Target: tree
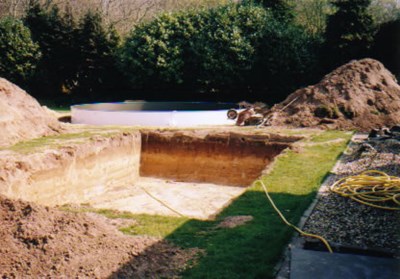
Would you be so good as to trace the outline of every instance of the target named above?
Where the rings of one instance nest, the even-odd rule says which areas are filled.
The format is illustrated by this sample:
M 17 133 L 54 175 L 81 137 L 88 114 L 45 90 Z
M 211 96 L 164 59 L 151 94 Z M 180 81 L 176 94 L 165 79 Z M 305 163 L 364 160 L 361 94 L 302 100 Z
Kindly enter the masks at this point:
M 400 1 L 396 0 L 372 0 L 370 5 L 368 8 L 368 10 L 372 17 L 375 25 L 378 26 L 386 22 L 393 21 L 399 18 L 400 18 Z
M 29 29 L 23 25 L 22 21 L 11 18 L 7 18 L 0 20 L 0 76 L 8 79 L 20 85 L 25 84 L 33 74 L 41 55 L 38 45 L 32 41 Z
M 174 12 L 191 9 L 195 9 L 199 10 L 205 8 L 210 8 L 226 4 L 232 1 L 240 1 L 238 0 L 76 0 L 72 1 L 60 0 L 33 0 L 39 2 L 45 8 L 55 5 L 62 13 L 68 6 L 74 17 L 79 18 L 83 17 L 87 12 L 92 11 L 100 13 L 106 25 L 113 25 L 120 34 L 127 34 L 132 28 L 132 26 L 137 25 L 142 22 L 151 20 L 163 13 L 168 12 Z M 8 16 L 19 18 L 24 17 L 25 11 L 29 8 L 31 0 L 0 0 L 0 18 Z
M 19 18 L 24 12 L 30 1 L 31 0 L 0 0 L 0 18 L 3 17 L 8 17 Z
M 293 7 L 289 2 L 288 0 L 245 0 L 242 2 L 247 3 L 254 4 L 258 4 L 264 7 L 265 8 L 270 10 L 275 18 L 276 19 L 286 22 L 289 22 L 293 20 L 294 16 L 294 12 Z
M 359 59 L 368 56 L 371 45 L 372 45 L 374 33 L 373 22 L 372 18 L 368 13 L 367 9 L 370 3 L 370 0 L 338 0 L 331 2 L 337 9 L 336 13 L 328 17 L 328 21 L 327 25 L 323 59 L 325 62 L 325 68 L 329 71 L 336 67 L 353 59 Z
M 321 42 L 318 37 L 312 36 L 303 29 L 293 24 L 284 24 L 271 20 L 269 20 L 261 40 L 254 68 L 249 78 L 253 87 L 253 90 L 262 94 L 263 100 L 268 103 L 274 103 L 282 101 L 292 92 L 298 88 L 314 82 L 319 75 L 318 60 L 318 52 Z
M 89 11 L 76 23 L 67 5 L 65 12 L 61 13 L 57 6 L 51 4 L 47 7 L 34 2 L 30 7 L 24 20 L 31 29 L 33 38 L 38 43 L 43 54 L 35 77 L 34 90 L 39 97 L 57 99 L 63 102 L 72 100 L 93 100 L 107 97 L 112 92 L 111 87 L 120 88 L 124 83 L 120 76 L 122 76 L 116 67 L 115 53 L 119 43 L 119 37 L 113 27 L 106 28 L 103 24 L 101 14 Z
M 115 52 L 118 46 L 119 38 L 116 32 L 112 27 L 107 29 L 103 26 L 101 16 L 97 13 L 89 12 L 82 18 L 77 31 L 76 46 L 79 52 L 79 56 L 76 85 L 76 90 L 80 95 L 92 100 L 100 98 L 102 93 L 104 95 L 110 94 L 112 85 L 118 86 L 118 72 L 115 61 Z
M 383 63 L 392 73 L 396 75 L 398 80 L 400 80 L 400 16 L 398 19 L 382 24 L 380 28 L 375 37 L 375 41 L 372 50 L 372 57 L 377 59 Z
M 295 20 L 299 25 L 304 27 L 310 34 L 317 35 L 321 35 L 325 33 L 327 17 L 332 14 L 334 10 L 329 0 L 293 0 L 295 7 Z
M 59 93 L 69 93 L 74 86 L 74 81 L 76 70 L 77 52 L 73 42 L 75 41 L 75 24 L 72 15 L 67 12 L 61 15 L 57 6 L 51 6 L 48 8 L 43 7 L 37 2 L 33 2 L 28 10 L 24 20 L 26 24 L 31 30 L 33 40 L 39 44 L 41 51 L 43 55 L 38 67 L 35 77 L 34 91 L 41 95 L 46 97 L 50 96 L 59 95 Z

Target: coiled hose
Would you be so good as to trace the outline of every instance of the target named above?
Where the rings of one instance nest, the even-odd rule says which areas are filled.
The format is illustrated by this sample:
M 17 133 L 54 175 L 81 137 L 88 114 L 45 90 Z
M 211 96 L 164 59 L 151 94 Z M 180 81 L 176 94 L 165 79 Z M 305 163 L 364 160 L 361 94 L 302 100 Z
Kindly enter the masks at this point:
M 334 183 L 330 188 L 331 191 L 345 197 L 350 198 L 360 203 L 376 208 L 388 210 L 400 210 L 400 177 L 391 176 L 383 172 L 375 170 L 369 170 L 357 175 L 343 178 Z
M 345 197 L 351 198 L 356 201 L 369 206 L 381 209 L 390 210 L 400 210 L 400 177 L 390 176 L 383 172 L 375 170 L 369 170 L 357 175 L 343 178 L 334 183 L 330 188 L 331 191 Z M 324 244 L 330 253 L 334 252 L 326 239 L 321 236 L 304 232 L 299 228 L 287 221 L 287 220 L 275 204 L 269 194 L 266 186 L 261 180 L 257 180 L 254 184 L 260 183 L 268 199 L 272 206 L 278 214 L 285 224 L 293 228 L 302 235 L 318 239 Z

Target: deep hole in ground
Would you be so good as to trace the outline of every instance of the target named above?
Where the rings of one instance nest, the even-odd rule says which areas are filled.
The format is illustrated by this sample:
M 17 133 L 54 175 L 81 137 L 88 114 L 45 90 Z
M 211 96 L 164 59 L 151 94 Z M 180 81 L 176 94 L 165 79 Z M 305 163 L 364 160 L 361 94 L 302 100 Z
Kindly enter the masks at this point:
M 19 198 L 50 206 L 68 204 L 87 204 L 95 208 L 113 209 L 138 214 L 177 215 L 177 213 L 191 218 L 206 219 L 213 218 L 235 198 L 242 194 L 253 181 L 258 178 L 277 155 L 302 137 L 267 134 L 197 131 L 147 131 L 123 132 L 111 137 L 93 137 L 88 141 L 56 151 L 35 154 L 31 156 L 10 159 L 16 170 L 0 176 L 4 181 L 4 186 L 0 185 L 1 192 L 12 198 Z
M 142 133 L 142 145 L 140 165 L 140 176 L 145 177 L 154 177 L 184 182 L 212 183 L 216 184 L 247 187 L 251 184 L 282 150 L 290 146 L 289 142 L 270 142 L 265 136 L 257 137 L 240 134 L 228 134 L 212 135 L 201 138 L 191 137 L 187 135 L 179 134 L 166 136 L 158 133 Z
M 97 208 L 109 208 L 139 213 L 170 215 L 180 215 L 200 219 L 212 219 L 235 198 L 242 194 L 261 174 L 278 154 L 301 138 L 275 135 L 265 135 L 222 133 L 203 134 L 194 132 L 174 132 L 168 131 L 162 132 L 142 131 L 141 136 L 140 176 L 135 182 L 133 187 L 112 190 L 106 195 L 107 199 L 93 204 Z

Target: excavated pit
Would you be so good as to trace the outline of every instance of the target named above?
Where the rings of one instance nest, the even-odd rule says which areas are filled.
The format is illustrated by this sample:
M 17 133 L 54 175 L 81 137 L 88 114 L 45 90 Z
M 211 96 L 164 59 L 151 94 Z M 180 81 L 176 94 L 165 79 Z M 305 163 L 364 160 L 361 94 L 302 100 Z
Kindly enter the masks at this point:
M 141 148 L 139 178 L 134 182 L 133 187 L 120 187 L 112 189 L 100 197 L 92 200 L 91 204 L 98 208 L 108 208 L 138 213 L 168 215 L 177 216 L 181 215 L 199 219 L 212 219 L 235 198 L 241 195 L 252 182 L 257 179 L 277 155 L 297 141 L 301 137 L 289 137 L 271 134 L 260 135 L 237 133 L 210 133 L 206 131 L 141 131 Z
M 159 131 L 123 132 L 110 138 L 96 136 L 87 141 L 55 150 L 36 153 L 24 156 L 4 156 L 1 163 L 3 167 L 0 171 L 0 193 L 8 196 L 52 206 L 67 204 L 88 204 L 93 207 L 112 209 L 140 214 L 179 215 L 201 219 L 211 219 L 235 198 L 242 194 L 253 181 L 258 178 L 276 156 L 301 138 L 268 134 L 259 135 L 227 132 L 212 132 L 204 130 L 195 131 Z
M 212 183 L 214 184 L 247 187 L 255 180 L 272 160 L 276 156 L 290 145 L 286 142 L 270 142 L 266 136 L 257 137 L 240 134 L 229 133 L 225 134 L 210 135 L 203 137 L 196 137 L 192 135 L 183 134 L 143 132 L 142 135 L 142 148 L 140 164 L 140 176 L 149 177 L 154 177 L 184 182 Z

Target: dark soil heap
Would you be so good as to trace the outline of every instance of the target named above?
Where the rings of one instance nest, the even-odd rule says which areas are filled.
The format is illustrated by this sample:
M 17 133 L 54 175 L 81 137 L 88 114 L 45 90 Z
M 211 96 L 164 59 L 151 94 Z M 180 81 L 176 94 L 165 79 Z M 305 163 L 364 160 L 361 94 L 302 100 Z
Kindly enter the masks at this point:
M 125 236 L 103 218 L 96 218 L 97 214 L 70 213 L 21 201 L 10 200 L 0 195 L 0 278 L 53 278 L 62 276 L 68 278 L 173 278 L 183 268 L 188 260 L 193 260 L 197 252 L 196 249 L 182 250 L 164 241 L 151 237 L 140 236 L 136 237 Z
M 286 125 L 298 127 L 313 127 L 318 126 L 331 129 L 355 129 L 361 131 L 365 131 L 375 128 L 400 124 L 400 87 L 395 78 L 380 62 L 372 59 L 363 59 L 358 61 L 352 61 L 338 68 L 326 76 L 317 84 L 295 91 L 283 102 L 274 106 L 270 111 L 272 118 L 270 124 L 275 125 Z M 286 106 L 288 107 L 281 111 Z
M 58 122 L 56 118 L 50 115 L 38 102 L 19 87 L 0 77 L 0 147 L 6 146 L 17 142 L 21 140 L 30 139 L 46 135 L 58 134 L 63 129 L 60 122 Z

